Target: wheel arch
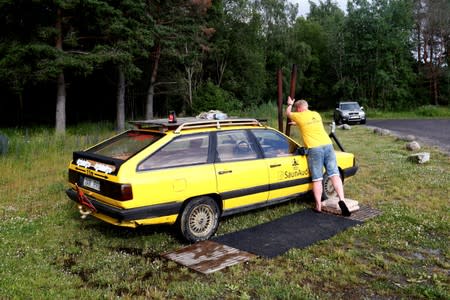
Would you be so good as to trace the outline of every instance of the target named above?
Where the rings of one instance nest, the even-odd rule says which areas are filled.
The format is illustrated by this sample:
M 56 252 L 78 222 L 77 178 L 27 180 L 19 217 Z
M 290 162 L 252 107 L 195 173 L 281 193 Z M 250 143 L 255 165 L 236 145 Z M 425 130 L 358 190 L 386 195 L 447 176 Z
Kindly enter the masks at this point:
M 188 203 L 193 200 L 200 197 L 209 197 L 213 199 L 217 204 L 219 208 L 220 214 L 222 214 L 223 210 L 223 202 L 221 197 L 220 196 L 220 195 L 213 193 L 208 193 L 210 194 L 206 194 L 193 196 L 184 200 L 182 205 L 178 213 L 177 222 L 178 222 L 180 218 L 183 211 Z

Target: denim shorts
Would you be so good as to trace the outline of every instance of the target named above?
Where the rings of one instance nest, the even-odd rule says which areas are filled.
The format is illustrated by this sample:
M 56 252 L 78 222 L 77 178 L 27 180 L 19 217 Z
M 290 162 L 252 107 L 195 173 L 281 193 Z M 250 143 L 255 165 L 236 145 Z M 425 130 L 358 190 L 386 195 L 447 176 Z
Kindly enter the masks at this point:
M 310 147 L 308 154 L 308 164 L 312 180 L 313 181 L 318 181 L 323 180 L 323 168 L 324 166 L 329 177 L 339 175 L 339 171 L 337 166 L 335 153 L 332 144 L 327 145 L 311 148 Z

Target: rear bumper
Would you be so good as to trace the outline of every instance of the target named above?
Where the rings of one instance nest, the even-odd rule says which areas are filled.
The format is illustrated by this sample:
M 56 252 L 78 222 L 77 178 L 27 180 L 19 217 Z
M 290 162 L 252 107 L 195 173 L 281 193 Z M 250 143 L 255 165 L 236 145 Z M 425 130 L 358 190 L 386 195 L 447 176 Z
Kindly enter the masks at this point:
M 93 198 L 86 195 L 86 196 L 97 210 L 97 212 L 119 221 L 128 221 L 162 217 L 172 215 L 178 214 L 181 208 L 182 203 L 176 202 L 164 204 L 153 205 L 128 209 L 122 209 L 108 205 Z M 79 204 L 76 191 L 72 189 L 65 190 L 69 198 Z
M 343 172 L 343 177 L 346 178 L 353 176 L 357 173 L 359 167 L 358 166 L 354 166 L 354 167 L 347 168 L 342 170 Z

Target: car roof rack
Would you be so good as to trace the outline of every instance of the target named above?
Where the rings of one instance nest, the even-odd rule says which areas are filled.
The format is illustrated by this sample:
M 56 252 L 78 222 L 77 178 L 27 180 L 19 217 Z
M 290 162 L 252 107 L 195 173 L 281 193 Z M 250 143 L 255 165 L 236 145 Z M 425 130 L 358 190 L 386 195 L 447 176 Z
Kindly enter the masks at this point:
M 261 122 L 265 122 L 267 120 L 260 120 L 248 118 L 231 118 L 219 120 L 199 119 L 191 117 L 192 118 L 177 118 L 176 123 L 171 123 L 166 119 L 143 120 L 141 121 L 132 121 L 128 122 L 140 129 L 158 129 L 163 132 L 175 129 L 173 133 L 179 133 L 183 130 L 190 129 L 202 128 L 215 127 L 219 129 L 226 126 L 236 126 L 241 125 L 258 126 L 262 127 Z

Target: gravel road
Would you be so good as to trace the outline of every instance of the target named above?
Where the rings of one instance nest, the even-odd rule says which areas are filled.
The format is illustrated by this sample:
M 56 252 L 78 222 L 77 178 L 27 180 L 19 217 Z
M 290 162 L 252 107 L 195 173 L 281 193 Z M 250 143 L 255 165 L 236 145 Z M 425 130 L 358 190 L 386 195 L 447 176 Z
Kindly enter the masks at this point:
M 450 119 L 435 119 L 431 120 L 367 120 L 367 126 L 376 127 L 390 130 L 392 132 L 403 136 L 408 135 L 414 135 L 418 141 L 428 145 L 435 146 L 447 153 L 450 154 Z

